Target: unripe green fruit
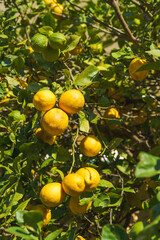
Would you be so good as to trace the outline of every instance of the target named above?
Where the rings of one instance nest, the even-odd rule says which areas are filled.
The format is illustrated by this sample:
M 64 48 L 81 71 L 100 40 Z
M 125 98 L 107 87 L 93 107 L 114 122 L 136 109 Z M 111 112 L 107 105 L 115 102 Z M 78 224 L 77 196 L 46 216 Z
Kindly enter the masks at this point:
M 42 55 L 43 57 L 46 61 L 51 62 L 55 61 L 59 58 L 60 54 L 60 49 L 53 49 L 50 47 L 47 48 L 47 49 L 42 52 Z
M 65 38 L 64 34 L 60 33 L 56 32 L 58 33 L 49 32 L 48 37 L 50 47 L 54 49 L 61 49 L 66 43 L 66 36 Z
M 98 54 L 102 53 L 103 49 L 102 43 L 96 43 L 94 44 L 90 44 L 89 47 L 90 49 L 89 50 L 91 54 Z
M 47 47 L 48 43 L 48 41 L 47 37 L 39 33 L 38 33 L 34 35 L 31 40 L 31 45 L 35 52 L 40 52 L 44 51 Z

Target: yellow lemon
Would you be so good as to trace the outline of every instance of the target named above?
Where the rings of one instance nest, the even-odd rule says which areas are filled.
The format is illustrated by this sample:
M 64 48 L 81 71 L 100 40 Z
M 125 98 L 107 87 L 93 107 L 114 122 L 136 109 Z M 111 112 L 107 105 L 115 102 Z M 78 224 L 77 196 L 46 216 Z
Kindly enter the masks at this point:
M 74 49 L 70 51 L 70 54 L 73 55 L 77 55 L 82 52 L 82 47 L 79 45 L 77 45 Z
M 41 190 L 40 193 L 40 199 L 43 204 L 48 207 L 55 207 L 62 203 L 65 197 L 65 193 L 62 187 L 61 183 L 55 182 L 51 183 L 46 184 Z
M 91 167 L 83 167 L 85 168 L 80 168 L 76 173 L 81 175 L 84 178 L 85 182 L 85 191 L 88 192 L 93 191 L 98 185 L 100 181 L 100 176 L 97 170 Z
M 53 136 L 49 135 L 43 130 L 40 128 L 39 127 L 36 131 L 36 137 L 44 142 L 50 144 L 48 145 L 53 145 L 56 140 L 56 137 L 58 136 Z
M 73 197 L 73 195 L 70 199 L 69 203 L 69 207 L 72 213 L 76 215 L 80 215 L 86 213 L 88 211 L 92 204 L 92 201 L 89 202 L 89 204 L 81 205 L 79 203 L 79 196 Z
M 119 112 L 114 108 L 110 108 L 106 110 L 104 114 L 104 118 L 116 118 L 120 118 Z M 109 128 L 114 129 L 115 129 L 119 126 L 116 124 L 108 124 L 110 122 L 108 121 L 110 120 L 106 119 L 106 123 L 110 126 L 109 127 Z
M 96 136 L 92 135 L 88 135 L 90 136 L 87 136 L 83 139 L 82 140 L 79 147 L 82 153 L 86 156 L 91 157 L 95 156 L 100 152 L 101 148 L 101 144 L 99 140 Z
M 148 72 L 150 71 L 146 70 L 137 72 L 135 71 L 137 70 L 141 67 L 147 64 L 148 62 L 144 59 L 138 58 L 136 58 L 132 60 L 129 66 L 129 73 L 132 78 L 137 81 L 141 81 L 145 79 L 148 75 Z
M 80 175 L 75 173 L 71 173 L 64 177 L 63 181 L 62 182 L 62 186 L 65 192 L 66 193 L 71 196 L 77 196 L 79 195 L 84 191 L 85 187 L 85 183 L 84 178 Z
M 69 114 L 73 114 L 77 113 L 83 108 L 85 101 L 83 94 L 78 90 L 75 89 L 71 89 L 67 91 L 62 94 L 59 100 L 59 107 L 67 113 Z
M 36 109 L 40 111 L 47 111 L 51 109 L 55 105 L 56 101 L 56 97 L 52 91 L 48 90 L 40 90 L 42 91 L 38 91 L 34 96 L 33 99 L 33 103 Z
M 54 108 L 48 111 L 43 115 L 40 123 L 42 128 L 47 134 L 55 136 L 56 135 L 58 135 L 64 132 L 68 125 L 68 116 L 63 110 L 56 108 Z

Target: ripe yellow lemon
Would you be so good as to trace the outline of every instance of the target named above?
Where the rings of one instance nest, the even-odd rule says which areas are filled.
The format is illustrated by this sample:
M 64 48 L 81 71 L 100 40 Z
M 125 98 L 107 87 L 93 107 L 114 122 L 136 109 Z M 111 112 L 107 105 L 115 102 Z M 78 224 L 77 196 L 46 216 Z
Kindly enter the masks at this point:
M 84 138 L 82 140 L 79 147 L 82 153 L 86 156 L 91 157 L 95 156 L 100 152 L 101 148 L 101 144 L 99 140 L 96 136 L 92 135 L 88 135 L 90 136 L 87 136 Z
M 98 185 L 100 181 L 100 176 L 97 170 L 91 167 L 83 167 L 85 168 L 80 168 L 76 173 L 80 175 L 84 178 L 85 182 L 85 190 L 86 192 L 90 192 L 94 190 Z
M 44 0 L 47 6 L 51 6 L 49 5 L 53 4 L 57 3 L 57 0 Z
M 51 9 L 55 12 L 53 13 L 62 14 L 64 10 L 64 9 L 63 5 L 62 5 L 58 3 L 57 4 L 53 3 L 52 5 L 51 3 Z
M 29 210 L 40 211 L 42 213 L 43 217 L 43 226 L 45 226 L 50 222 L 51 218 L 51 210 L 47 208 L 43 205 L 41 204 L 37 204 L 39 205 L 30 205 L 28 209 Z
M 62 187 L 61 183 L 55 182 L 51 183 L 46 184 L 41 190 L 40 193 L 40 199 L 43 204 L 48 207 L 55 207 L 62 203 L 62 201 L 63 201 L 65 197 L 65 193 Z
M 43 130 L 40 128 L 39 127 L 36 131 L 36 133 L 35 133 L 37 138 L 41 140 L 45 143 L 48 143 L 49 145 L 53 145 L 56 140 L 56 137 L 58 136 L 53 136 L 49 135 Z
M 73 197 L 73 195 L 70 199 L 69 203 L 69 207 L 72 213 L 76 215 L 80 215 L 86 213 L 88 211 L 92 204 L 92 201 L 89 202 L 89 204 L 81 205 L 79 203 L 79 196 Z
M 77 45 L 74 49 L 70 51 L 70 54 L 73 55 L 77 55 L 82 52 L 82 47 L 79 45 Z
M 140 110 L 138 114 L 134 119 L 134 122 L 137 124 L 143 124 L 147 119 L 147 112 L 143 110 Z
M 132 60 L 129 66 L 129 73 L 132 78 L 137 81 L 141 81 L 145 79 L 148 75 L 148 72 L 150 71 L 146 70 L 137 72 L 135 71 L 137 70 L 141 67 L 147 64 L 147 61 L 144 59 L 138 58 L 136 58 Z
M 104 114 L 104 118 L 116 118 L 120 118 L 119 112 L 114 108 L 110 108 L 106 110 Z M 111 129 L 115 129 L 119 126 L 116 124 L 108 124 L 110 122 L 108 121 L 110 120 L 106 119 L 106 122 L 109 126 Z
M 62 94 L 59 100 L 59 107 L 67 113 L 69 114 L 73 114 L 77 113 L 83 108 L 85 101 L 83 94 L 78 90 L 75 89 L 71 89 L 67 91 Z
M 86 240 L 86 239 L 79 235 L 76 237 L 76 240 Z
M 56 97 L 52 91 L 48 90 L 40 90 L 42 91 L 38 91 L 34 96 L 33 99 L 33 103 L 36 109 L 40 111 L 47 111 L 51 109 L 55 105 L 56 101 Z
M 66 193 L 71 196 L 77 196 L 81 194 L 84 191 L 85 187 L 85 183 L 84 178 L 80 175 L 75 173 L 71 173 L 64 177 L 64 179 L 62 181 L 62 186 L 65 192 Z
M 58 135 L 64 132 L 68 125 L 68 116 L 63 110 L 56 108 L 54 108 L 48 111 L 42 116 L 41 123 L 40 123 L 43 130 L 48 134 L 53 136 Z

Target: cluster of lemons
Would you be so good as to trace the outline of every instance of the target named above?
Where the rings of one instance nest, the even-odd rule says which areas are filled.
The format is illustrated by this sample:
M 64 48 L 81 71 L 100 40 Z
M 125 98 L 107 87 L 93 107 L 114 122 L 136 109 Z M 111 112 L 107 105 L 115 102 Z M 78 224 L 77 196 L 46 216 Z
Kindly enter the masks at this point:
M 69 207 L 72 213 L 76 215 L 80 215 L 85 213 L 88 211 L 92 204 L 92 199 L 88 204 L 82 205 L 80 203 L 80 195 L 84 192 L 92 192 L 98 185 L 100 181 L 100 176 L 97 170 L 91 167 L 83 167 L 85 168 L 80 168 L 77 172 L 68 174 L 63 178 L 62 183 L 56 182 L 49 183 L 44 186 L 43 187 L 40 192 L 40 199 L 43 204 L 47 207 L 50 208 L 55 207 L 62 203 L 64 199 L 66 194 L 70 196 L 69 205 Z
M 57 0 L 44 0 L 48 8 L 54 12 L 54 13 L 58 14 L 62 14 L 64 10 L 63 5 L 62 5 L 58 3 L 57 4 Z M 58 19 L 58 16 L 54 16 L 57 17 Z

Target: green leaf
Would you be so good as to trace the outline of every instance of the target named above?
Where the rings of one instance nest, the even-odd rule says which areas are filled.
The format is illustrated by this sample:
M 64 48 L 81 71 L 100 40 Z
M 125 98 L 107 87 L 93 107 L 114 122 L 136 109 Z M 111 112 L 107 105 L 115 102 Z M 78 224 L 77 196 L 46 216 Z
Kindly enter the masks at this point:
M 99 70 L 96 66 L 92 65 L 90 66 L 89 66 L 83 71 L 79 74 L 75 76 L 75 78 L 74 85 L 81 86 L 86 86 L 91 84 L 95 79 L 98 75 L 99 74 Z
M 22 238 L 26 240 L 38 240 L 38 238 L 33 236 L 30 232 L 20 227 L 11 227 L 7 229 L 6 228 L 6 232 L 8 232 L 12 234 Z
M 56 161 L 59 162 L 66 162 L 71 160 L 71 156 L 68 151 L 68 150 L 63 147 L 59 147 L 58 149 Z
M 25 201 L 19 204 L 17 208 L 16 208 L 12 214 L 14 214 L 12 215 L 16 214 L 16 212 L 20 210 L 24 210 L 28 204 L 31 199 L 30 197 L 29 199 L 28 199 Z
M 55 20 L 51 13 L 47 13 L 44 17 L 42 21 L 42 22 L 44 26 L 50 26 L 52 29 L 53 31 L 55 28 Z
M 146 64 L 144 65 L 137 70 L 135 71 L 138 72 L 144 70 L 160 70 L 160 61 L 157 61 L 152 63 Z M 160 50 L 159 51 L 160 53 Z
M 124 139 L 120 138 L 116 137 L 117 138 L 113 138 L 110 142 L 108 148 L 111 149 L 116 149 L 120 144 L 123 140 Z
M 16 219 L 19 225 L 23 225 L 24 223 L 24 218 L 23 217 L 24 213 L 28 212 L 25 210 L 20 210 L 16 212 Z
M 80 127 L 80 131 L 82 131 L 88 133 L 89 131 L 89 122 L 86 118 L 82 118 L 84 119 L 81 119 Z
M 73 50 L 78 44 L 81 37 L 76 35 L 70 35 L 70 37 L 67 41 L 66 45 L 64 49 L 62 49 L 62 52 L 67 52 Z
M 43 216 L 41 212 L 39 211 L 32 211 L 34 210 L 24 213 L 23 217 L 24 219 L 24 223 L 34 228 L 38 228 L 37 227 L 39 224 L 42 228 L 43 222 Z
M 160 158 L 144 152 L 140 152 L 139 156 L 138 156 L 140 160 L 141 161 L 137 164 L 135 172 L 135 176 L 141 178 L 147 177 L 151 177 L 156 175 L 160 173 Z
M 154 50 L 146 51 L 146 54 L 147 52 L 150 56 L 151 55 L 155 57 L 160 57 L 160 50 L 158 49 L 152 49 Z
M 44 240 L 53 240 L 57 239 L 58 235 L 62 232 L 63 229 L 61 228 L 57 230 L 48 235 Z
M 129 238 L 126 233 L 125 230 L 126 229 L 123 229 L 120 225 L 114 224 L 116 225 L 112 225 L 106 224 L 102 229 L 102 236 L 101 240 L 129 240 Z
M 25 62 L 24 58 L 23 58 L 20 56 L 16 57 L 13 61 L 13 66 L 17 72 L 21 72 L 20 71 L 23 67 Z
M 130 169 L 131 171 L 129 163 L 127 161 L 123 160 L 118 160 L 120 161 L 116 161 L 116 167 L 123 173 L 127 175 L 131 174 L 130 173 Z
M 104 179 L 101 179 L 99 185 L 99 187 L 105 187 L 106 189 L 106 187 L 110 188 L 114 188 L 115 189 L 114 185 L 110 182 Z

